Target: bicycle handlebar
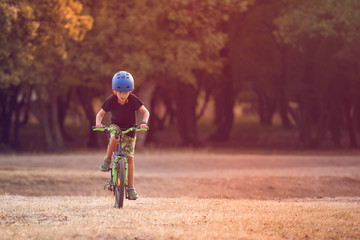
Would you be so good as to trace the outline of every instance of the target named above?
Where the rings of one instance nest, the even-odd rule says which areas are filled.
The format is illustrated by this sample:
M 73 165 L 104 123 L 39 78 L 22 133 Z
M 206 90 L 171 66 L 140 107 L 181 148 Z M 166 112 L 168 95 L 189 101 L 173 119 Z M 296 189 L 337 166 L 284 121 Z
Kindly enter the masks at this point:
M 98 128 L 95 126 L 91 127 L 93 128 L 93 131 L 98 131 L 109 132 L 113 132 L 115 134 L 126 134 L 132 131 L 138 132 L 139 131 L 147 131 L 147 129 L 139 128 L 135 127 L 131 127 L 125 130 L 120 132 L 118 131 L 116 131 L 109 127 L 105 125 L 104 124 L 102 128 Z

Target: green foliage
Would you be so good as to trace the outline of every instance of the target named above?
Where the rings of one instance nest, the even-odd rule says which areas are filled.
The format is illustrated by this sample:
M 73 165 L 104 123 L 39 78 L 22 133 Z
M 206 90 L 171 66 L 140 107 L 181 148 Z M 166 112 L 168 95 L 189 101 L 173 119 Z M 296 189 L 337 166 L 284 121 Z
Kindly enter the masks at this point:
M 66 82 L 66 78 L 62 78 L 62 73 L 68 53 L 68 45 L 70 41 L 78 42 L 83 40 L 86 32 L 91 29 L 93 21 L 91 16 L 81 14 L 82 3 L 71 0 L 57 0 L 53 1 L 33 0 L 21 0 L 23 1 L 0 2 L 0 44 L 0 87 L 4 90 L 0 92 L 1 99 L 12 99 L 1 104 L 1 112 L 4 123 L 14 118 L 18 125 L 20 111 L 24 106 L 24 101 L 32 111 L 43 127 L 46 138 L 47 148 L 51 150 L 62 149 L 62 138 L 59 126 L 58 107 L 57 100 L 59 96 L 66 93 L 70 84 Z M 3 140 L 7 143 L 9 142 L 9 131 L 5 129 L 6 136 Z M 14 132 L 18 132 L 16 125 Z M 13 89 L 16 91 L 6 91 Z
M 345 45 L 350 44 L 355 47 L 355 43 L 358 43 L 360 38 L 360 33 L 358 30 L 360 26 L 360 2 L 355 0 L 341 0 L 343 1 L 330 0 L 310 1 L 312 0 L 300 1 L 288 1 L 288 7 L 283 10 L 283 14 L 275 21 L 279 28 L 278 34 L 283 38 L 285 42 L 293 44 L 297 46 L 301 46 L 304 39 L 310 39 L 322 37 L 326 38 L 331 37 L 336 37 L 341 39 Z
M 133 73 L 137 84 L 147 83 L 150 78 L 153 82 L 169 81 L 175 79 L 191 82 L 195 85 L 196 80 L 193 71 L 199 69 L 212 73 L 219 73 L 223 64 L 223 59 L 219 56 L 219 52 L 224 46 L 227 40 L 227 35 L 220 25 L 228 19 L 228 14 L 236 9 L 243 12 L 250 1 L 219 1 L 209 0 L 200 2 L 187 0 L 175 1 L 158 1 L 140 0 L 138 1 L 124 1 L 120 4 L 116 1 L 109 1 L 95 4 L 91 1 L 84 1 L 84 4 L 94 17 L 95 21 L 93 30 L 87 36 L 81 46 L 74 46 L 76 50 L 70 58 L 77 65 L 81 75 L 98 85 L 99 79 L 103 79 L 106 85 L 113 73 L 121 69 L 125 69 Z
M 291 79 L 292 94 L 299 103 L 301 113 L 299 125 L 301 135 L 311 143 L 319 144 L 328 130 L 332 133 L 334 141 L 339 144 L 339 133 L 345 122 L 348 129 L 351 147 L 356 145 L 354 125 L 353 121 L 356 114 L 352 114 L 359 104 L 360 85 L 358 79 L 359 73 L 360 34 L 358 30 L 360 26 L 360 2 L 351 0 L 336 1 L 332 0 L 310 1 L 293 1 L 286 1 L 286 6 L 283 10 L 281 15 L 274 21 L 278 28 L 276 35 L 278 39 L 295 47 L 299 52 L 296 64 L 292 64 L 290 72 L 294 72 Z
M 313 79 L 317 79 L 316 83 L 319 84 L 317 90 L 322 90 L 329 84 L 340 87 L 345 82 L 335 79 L 341 74 L 355 82 L 358 76 L 360 45 L 360 1 L 348 0 L 338 1 L 332 0 L 308 1 L 287 1 L 287 7 L 283 9 L 282 15 L 274 20 L 279 29 L 276 33 L 279 40 L 283 41 L 296 47 L 302 54 L 298 67 L 306 68 L 310 60 L 315 68 L 313 68 L 316 74 Z M 301 81 L 302 77 L 293 76 Z
M 38 83 L 52 84 L 53 81 L 61 77 L 61 69 L 65 63 L 68 56 L 68 46 L 71 41 L 82 41 L 86 32 L 92 28 L 93 20 L 91 16 L 85 15 L 81 15 L 82 5 L 78 2 L 62 0 L 48 2 L 33 0 L 32 3 L 35 7 L 35 18 L 39 20 L 40 24 L 36 41 L 37 50 L 36 53 L 36 61 L 34 61 L 32 67 L 36 70 L 33 78 Z
M 230 47 L 231 47 L 230 58 L 234 65 L 234 73 L 238 81 L 236 84 L 238 89 L 241 89 L 243 84 L 242 81 L 251 83 L 252 88 L 263 88 L 270 93 L 269 94 L 274 95 L 274 82 L 280 78 L 281 72 L 281 53 L 279 49 L 281 43 L 277 43 L 274 38 L 273 33 L 275 27 L 273 24 L 273 19 L 278 15 L 281 8 L 281 1 L 274 1 L 266 3 L 258 3 L 251 11 L 244 14 L 237 14 L 232 20 L 231 24 L 233 29 L 231 32 Z
M 38 22 L 34 21 L 34 13 L 32 8 L 27 4 L 22 2 L 17 5 L 10 4 L 5 2 L 0 2 L 0 78 L 0 88 L 4 89 L 10 87 L 10 85 L 18 85 L 24 81 L 23 75 L 26 69 L 34 59 L 33 54 L 35 47 L 32 42 L 36 36 L 36 33 L 39 26 Z
M 81 15 L 82 6 L 79 2 L 62 0 L 54 1 L 41 1 L 34 0 L 30 1 L 21 1 L 16 4 L 8 3 L 4 2 L 0 3 L 0 33 L 0 59 L 1 63 L 0 70 L 0 83 L 2 88 L 6 88 L 12 85 L 17 85 L 21 82 L 32 84 L 41 82 L 45 83 L 50 80 L 49 73 L 44 75 L 44 71 L 51 71 L 51 63 L 53 59 L 61 58 L 60 60 L 66 59 L 67 55 L 66 44 L 68 40 L 81 41 L 84 37 L 86 32 L 91 29 L 93 20 L 90 16 Z M 30 76 L 27 71 L 31 67 L 32 76 Z

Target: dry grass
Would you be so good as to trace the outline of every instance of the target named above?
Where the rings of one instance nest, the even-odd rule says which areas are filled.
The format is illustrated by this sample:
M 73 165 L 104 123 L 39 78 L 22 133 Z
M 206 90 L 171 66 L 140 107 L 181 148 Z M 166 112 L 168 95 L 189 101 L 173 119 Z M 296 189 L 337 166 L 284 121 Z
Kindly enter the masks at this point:
M 329 201 L 270 201 L 179 198 L 143 198 L 136 201 L 126 201 L 124 209 L 115 209 L 108 206 L 114 199 L 106 197 L 29 197 L 2 195 L 0 199 L 1 208 L 0 213 L 2 218 L 0 227 L 1 239 L 358 239 L 360 235 L 360 210 L 359 199 L 354 199 L 350 202 L 345 199 L 333 199 Z
M 360 160 L 358 156 L 340 156 L 240 155 L 191 153 L 173 153 L 137 154 L 136 186 L 141 196 L 138 201 L 126 201 L 123 209 L 113 209 L 114 199 L 110 192 L 101 190 L 108 175 L 96 170 L 103 154 L 99 153 L 88 155 L 71 154 L 59 155 L 0 155 L 0 239 L 360 239 Z

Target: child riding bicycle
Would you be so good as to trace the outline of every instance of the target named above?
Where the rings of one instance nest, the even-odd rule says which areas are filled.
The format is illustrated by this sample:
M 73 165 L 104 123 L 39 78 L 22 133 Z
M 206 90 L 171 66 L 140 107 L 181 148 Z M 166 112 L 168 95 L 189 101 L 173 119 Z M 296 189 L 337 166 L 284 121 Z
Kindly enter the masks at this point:
M 102 127 L 102 119 L 107 112 L 111 112 L 111 123 L 110 127 L 115 130 L 118 131 L 132 127 L 136 124 L 136 111 L 139 110 L 142 114 L 142 119 L 140 128 L 148 129 L 148 122 L 150 114 L 149 112 L 140 100 L 132 93 L 134 89 L 134 81 L 132 76 L 129 72 L 123 71 L 119 71 L 112 77 L 112 89 L 114 94 L 109 97 L 103 104 L 96 116 L 96 127 Z M 128 164 L 128 180 L 130 200 L 137 200 L 138 195 L 134 187 L 134 171 L 135 173 L 134 155 L 136 139 L 135 132 L 130 132 L 122 138 L 122 149 L 123 153 L 127 154 Z M 100 171 L 108 171 L 111 161 L 112 154 L 115 150 L 120 140 L 116 139 L 114 134 L 112 132 L 108 144 L 106 156 L 100 166 Z

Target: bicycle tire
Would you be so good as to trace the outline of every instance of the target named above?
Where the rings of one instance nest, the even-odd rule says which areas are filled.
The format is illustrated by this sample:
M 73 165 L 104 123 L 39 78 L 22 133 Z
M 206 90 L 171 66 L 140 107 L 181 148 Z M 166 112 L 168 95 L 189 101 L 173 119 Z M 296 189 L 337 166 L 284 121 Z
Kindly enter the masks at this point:
M 123 159 L 119 159 L 118 165 L 118 169 L 117 174 L 115 186 L 115 208 L 122 208 L 125 196 L 124 194 L 125 192 L 125 174 L 124 163 Z

